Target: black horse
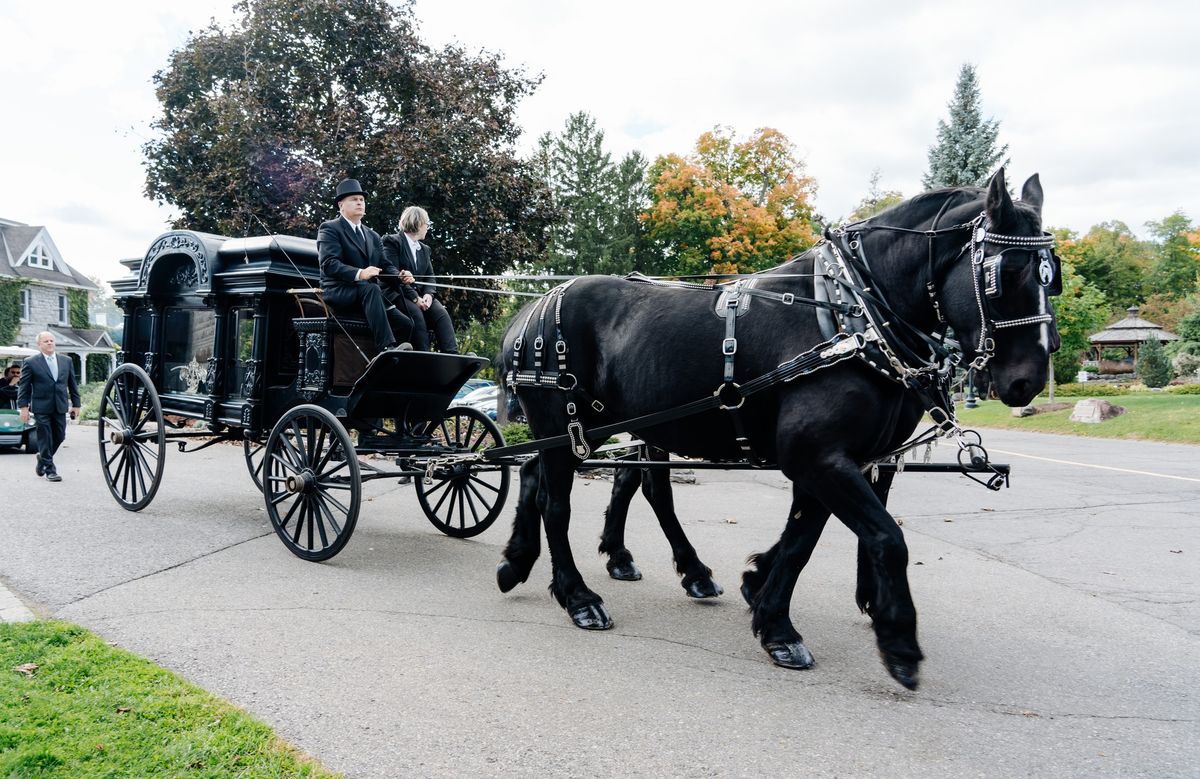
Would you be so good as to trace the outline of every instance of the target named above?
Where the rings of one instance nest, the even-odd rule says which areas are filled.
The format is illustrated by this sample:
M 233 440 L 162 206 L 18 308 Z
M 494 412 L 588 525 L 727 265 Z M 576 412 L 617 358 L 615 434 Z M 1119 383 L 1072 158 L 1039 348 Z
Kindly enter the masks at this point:
M 859 537 L 858 605 L 871 616 L 881 656 L 890 674 L 906 687 L 916 688 L 921 653 L 906 572 L 908 553 L 901 530 L 885 508 L 890 476 L 869 480 L 863 466 L 897 449 L 912 435 L 926 410 L 946 433 L 959 433 L 947 396 L 949 377 L 960 362 L 988 372 L 998 397 L 1008 405 L 1026 405 L 1046 384 L 1049 355 L 1060 345 L 1048 299 L 1060 283 L 1057 262 L 1041 224 L 1042 190 L 1036 174 L 1023 185 L 1020 202 L 1010 199 L 1001 170 L 985 189 L 961 188 L 925 193 L 864 222 L 841 229 L 811 251 L 754 278 L 753 308 L 737 318 L 714 315 L 714 292 L 691 286 L 602 277 L 579 278 L 523 311 L 508 328 L 501 352 L 509 393 L 515 393 L 537 438 L 567 435 L 567 445 L 546 449 L 524 466 L 514 529 L 496 576 L 503 592 L 526 580 L 540 549 L 539 518 L 544 522 L 552 564 L 551 592 L 579 628 L 608 629 L 613 623 L 600 597 L 587 587 L 574 561 L 567 534 L 574 472 L 607 425 L 632 419 L 631 431 L 657 448 L 712 461 L 756 460 L 777 466 L 793 483 L 793 502 L 778 543 L 751 558 L 740 589 L 752 609 L 752 630 L 776 665 L 809 668 L 814 662 L 789 616 L 792 590 L 832 513 Z M 700 598 L 720 591 L 668 509 L 666 477 L 652 477 L 647 494 L 669 534 L 686 590 Z M 695 411 L 683 419 L 662 410 Z

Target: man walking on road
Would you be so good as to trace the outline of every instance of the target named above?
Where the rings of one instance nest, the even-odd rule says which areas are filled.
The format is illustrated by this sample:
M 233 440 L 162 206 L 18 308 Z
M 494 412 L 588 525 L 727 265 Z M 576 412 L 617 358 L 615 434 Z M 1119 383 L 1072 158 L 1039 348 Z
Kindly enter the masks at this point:
M 55 336 L 45 331 L 38 334 L 37 345 L 41 354 L 28 357 L 24 362 L 18 385 L 18 407 L 22 422 L 28 422 L 31 410 L 35 417 L 39 452 L 35 471 L 39 477 L 44 476 L 48 481 L 59 482 L 62 478 L 57 474 L 53 457 L 64 439 L 66 430 L 66 415 L 69 410 L 72 420 L 78 416 L 81 403 L 71 360 L 67 357 L 55 354 Z

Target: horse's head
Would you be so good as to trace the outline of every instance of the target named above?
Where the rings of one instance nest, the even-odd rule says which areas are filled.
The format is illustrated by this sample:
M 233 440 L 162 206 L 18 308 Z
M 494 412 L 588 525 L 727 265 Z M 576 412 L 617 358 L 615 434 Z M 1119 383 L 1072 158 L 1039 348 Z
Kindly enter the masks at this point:
M 1061 346 L 1048 297 L 1061 293 L 1061 276 L 1058 258 L 1053 254 L 1053 239 L 1043 231 L 1041 222 L 1042 190 L 1037 174 L 1023 184 L 1020 201 L 1014 202 L 1008 194 L 1002 169 L 993 176 L 987 188 L 982 215 L 978 218 L 969 240 L 967 261 L 959 260 L 946 275 L 944 294 L 946 315 L 961 342 L 966 360 L 978 369 L 987 369 L 999 398 L 1009 406 L 1027 405 L 1043 388 L 1048 380 L 1049 356 Z

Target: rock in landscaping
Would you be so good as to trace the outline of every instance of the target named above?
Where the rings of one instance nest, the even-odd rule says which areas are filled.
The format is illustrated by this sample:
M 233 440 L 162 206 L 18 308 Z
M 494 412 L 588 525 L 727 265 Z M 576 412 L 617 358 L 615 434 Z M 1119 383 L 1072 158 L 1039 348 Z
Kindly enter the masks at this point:
M 1070 417 L 1071 421 L 1086 423 L 1099 423 L 1117 416 L 1125 412 L 1124 407 L 1116 406 L 1105 400 L 1094 398 L 1087 398 L 1077 402 Z

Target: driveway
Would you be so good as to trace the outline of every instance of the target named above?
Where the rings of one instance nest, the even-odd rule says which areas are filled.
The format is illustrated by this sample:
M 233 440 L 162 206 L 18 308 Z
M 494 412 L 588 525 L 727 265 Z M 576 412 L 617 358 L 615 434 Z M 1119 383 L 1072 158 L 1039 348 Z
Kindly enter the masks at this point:
M 220 445 L 191 455 L 168 451 L 165 478 L 154 504 L 134 515 L 111 500 L 99 469 L 94 427 L 72 425 L 59 457 L 60 485 L 34 478 L 32 456 L 0 452 L 6 509 L 1 517 L 0 578 L 38 615 L 76 621 L 256 714 L 327 766 L 353 777 L 444 776 L 1029 776 L 1194 777 L 1200 760 L 1200 567 L 1200 448 L 990 431 L 984 436 L 994 460 L 1013 464 L 1013 488 L 994 494 L 956 475 L 901 474 L 891 500 L 910 546 L 910 575 L 926 659 L 917 693 L 896 686 L 879 663 L 868 622 L 853 605 L 855 538 L 833 521 L 797 587 L 792 614 L 818 661 L 810 672 L 772 667 L 753 636 L 737 588 L 745 557 L 775 540 L 790 502 L 785 481 L 775 472 L 697 472 L 697 484 L 676 486 L 676 501 L 687 532 L 727 593 L 713 602 L 686 599 L 647 504 L 635 500 L 626 539 L 646 577 L 636 584 L 609 580 L 595 549 L 609 484 L 600 479 L 577 479 L 572 534 L 577 560 L 590 585 L 604 596 L 617 624 L 606 634 L 577 631 L 549 597 L 545 554 L 528 582 L 506 596 L 495 587 L 494 571 L 511 522 L 511 506 L 491 530 L 465 542 L 440 535 L 423 517 L 410 485 L 370 483 L 355 536 L 339 556 L 321 565 L 291 556 L 273 534 L 237 447 Z M 933 459 L 950 460 L 954 452 L 944 443 Z

